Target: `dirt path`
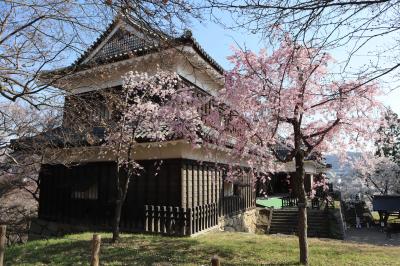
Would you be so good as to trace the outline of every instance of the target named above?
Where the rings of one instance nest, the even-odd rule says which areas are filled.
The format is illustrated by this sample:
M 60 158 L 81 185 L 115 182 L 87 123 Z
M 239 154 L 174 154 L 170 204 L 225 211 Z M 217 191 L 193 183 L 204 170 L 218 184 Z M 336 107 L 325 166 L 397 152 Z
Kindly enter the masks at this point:
M 389 246 L 400 246 L 400 233 L 394 234 L 392 234 L 391 238 L 387 238 L 386 233 L 380 230 L 382 229 L 378 228 L 363 228 L 359 229 L 351 228 L 346 231 L 346 236 L 345 241 L 355 242 L 360 243 L 364 243 L 376 245 Z

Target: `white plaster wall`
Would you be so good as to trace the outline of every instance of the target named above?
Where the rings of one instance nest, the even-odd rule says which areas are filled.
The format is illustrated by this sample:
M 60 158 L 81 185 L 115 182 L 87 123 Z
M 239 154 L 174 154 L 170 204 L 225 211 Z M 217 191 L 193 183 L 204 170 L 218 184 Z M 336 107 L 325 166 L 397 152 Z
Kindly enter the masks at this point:
M 170 48 L 162 52 L 150 54 L 132 58 L 117 62 L 95 67 L 90 69 L 81 71 L 64 78 L 58 82 L 57 86 L 62 89 L 72 94 L 74 94 L 102 89 L 122 85 L 122 76 L 130 71 L 146 72 L 150 75 L 155 73 L 158 68 L 177 73 L 197 86 L 213 95 L 223 86 L 223 77 L 205 61 L 190 47 Z

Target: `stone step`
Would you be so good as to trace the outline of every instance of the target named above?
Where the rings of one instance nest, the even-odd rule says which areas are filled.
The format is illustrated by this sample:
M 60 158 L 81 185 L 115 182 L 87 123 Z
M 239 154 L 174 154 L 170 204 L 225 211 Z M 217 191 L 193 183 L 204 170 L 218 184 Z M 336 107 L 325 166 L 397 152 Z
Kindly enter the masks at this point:
M 298 222 L 298 220 L 296 219 L 287 219 L 273 218 L 272 221 L 272 223 L 276 222 L 277 223 L 293 223 L 297 224 Z M 307 224 L 328 224 L 328 221 L 324 220 L 309 220 L 308 219 Z
M 298 221 L 298 219 L 293 219 L 277 218 L 272 218 L 272 221 L 283 222 L 283 223 L 288 222 L 290 223 L 293 222 L 297 223 Z M 312 220 L 308 219 L 307 223 L 319 223 L 324 224 L 322 223 L 327 223 L 329 222 L 325 219 L 317 220 Z
M 297 224 L 275 224 L 271 223 L 271 228 L 297 228 Z M 326 225 L 316 225 L 312 226 L 308 225 L 308 228 L 311 229 L 327 229 L 330 228 Z
M 278 216 L 272 216 L 272 219 L 278 221 L 297 221 L 298 219 L 298 217 L 294 217 Z M 306 220 L 310 221 L 321 222 L 321 223 L 326 222 L 328 221 L 326 217 L 310 217 Z
M 270 228 L 270 233 L 274 233 L 293 232 L 297 232 L 297 229 L 295 228 Z M 308 232 L 311 232 L 316 234 L 320 233 L 321 234 L 329 234 L 329 230 L 325 229 L 326 230 L 308 230 Z
M 284 213 L 278 212 L 280 213 L 273 212 L 273 215 L 276 216 L 283 216 L 298 217 L 298 213 Z M 307 217 L 326 217 L 326 215 L 324 214 L 307 214 Z
M 298 218 L 298 210 L 295 208 L 291 209 L 281 209 L 273 211 L 270 229 L 270 234 L 274 234 L 278 233 L 287 234 L 291 235 L 296 234 L 297 230 Z M 307 223 L 308 225 L 308 229 L 307 231 L 309 236 L 329 237 L 328 217 L 326 213 L 322 211 L 316 210 L 307 210 L 308 219 Z
M 270 231 L 297 231 L 297 227 L 284 227 L 280 228 L 272 227 L 271 226 Z M 323 228 L 319 229 L 313 228 L 309 228 L 308 231 L 311 232 L 329 232 L 328 228 Z
M 277 213 L 273 212 L 273 215 L 276 216 L 283 216 L 294 217 L 298 217 L 298 213 Z M 307 217 L 326 217 L 326 215 L 322 214 L 307 214 Z
M 270 233 L 274 233 L 287 232 L 297 232 L 297 229 L 293 228 L 284 228 L 280 229 L 272 228 L 270 229 Z M 329 231 L 327 230 L 308 230 L 308 232 L 314 233 L 329 234 Z
M 297 230 L 297 226 L 272 226 L 271 225 L 270 230 L 276 230 L 280 229 L 285 230 L 289 230 L 290 228 L 290 230 L 294 229 L 292 230 Z M 314 228 L 308 227 L 308 230 L 315 231 L 328 231 L 329 228 L 327 227 L 318 227 Z
M 296 227 L 299 225 L 296 223 L 271 223 L 271 227 L 275 226 L 280 227 Z M 330 226 L 323 224 L 308 224 L 308 227 L 311 228 L 327 228 Z
M 271 224 L 270 228 L 297 228 L 297 224 Z M 324 225 L 311 225 L 313 226 L 308 225 L 308 228 L 313 229 L 319 230 L 320 229 L 325 229 L 329 228 L 328 226 Z
M 298 213 L 298 211 L 294 211 L 280 210 L 275 210 L 274 209 L 273 214 L 282 214 L 293 215 L 297 215 Z M 328 214 L 325 212 L 307 212 L 308 215 L 315 216 L 325 216 Z
M 292 210 L 282 209 L 276 209 L 272 212 L 276 213 L 280 213 L 297 214 L 298 212 L 298 210 L 296 209 Z M 315 210 L 309 210 L 308 209 L 307 214 L 314 215 L 325 215 L 327 214 L 323 211 Z
M 330 234 L 329 233 L 313 232 L 307 232 L 308 237 L 316 237 L 329 238 L 330 236 Z M 270 234 L 278 234 L 293 235 L 297 235 L 297 232 L 271 232 L 270 230 Z

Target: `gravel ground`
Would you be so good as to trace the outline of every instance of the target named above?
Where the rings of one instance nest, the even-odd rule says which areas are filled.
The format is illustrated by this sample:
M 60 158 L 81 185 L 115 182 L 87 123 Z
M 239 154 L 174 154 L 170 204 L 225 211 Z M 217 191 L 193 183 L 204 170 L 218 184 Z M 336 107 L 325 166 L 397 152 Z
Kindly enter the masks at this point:
M 400 246 L 400 233 L 392 234 L 390 239 L 387 237 L 386 232 L 384 232 L 379 228 L 363 228 L 359 229 L 353 228 L 349 228 L 346 232 L 346 236 L 345 240 L 347 241 L 361 243 L 386 246 Z

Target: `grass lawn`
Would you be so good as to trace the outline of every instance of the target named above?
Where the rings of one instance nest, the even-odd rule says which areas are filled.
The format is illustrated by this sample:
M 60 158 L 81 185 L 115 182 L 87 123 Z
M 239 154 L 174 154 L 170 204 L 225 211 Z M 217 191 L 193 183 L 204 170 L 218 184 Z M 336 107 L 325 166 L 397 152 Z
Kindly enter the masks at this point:
M 170 263 L 174 265 L 200 265 L 209 263 L 212 255 L 217 254 L 221 257 L 222 265 L 296 265 L 298 258 L 297 238 L 290 236 L 278 236 L 256 235 L 241 233 L 225 233 L 217 232 L 206 234 L 191 238 L 178 238 L 136 234 L 124 234 L 120 243 L 113 245 L 109 244 L 110 234 L 102 234 L 103 241 L 100 254 L 102 265 L 150 265 L 156 262 Z M 56 239 L 36 241 L 6 249 L 5 258 L 5 265 L 88 265 L 90 257 L 90 233 L 71 235 Z M 310 259 L 311 265 L 400 265 L 400 247 L 387 247 L 347 243 L 340 241 L 321 239 L 310 239 Z
M 267 207 L 274 207 L 276 209 L 280 209 L 282 206 L 282 199 L 277 197 L 271 197 L 273 198 L 263 199 L 257 199 L 256 202 L 258 204 Z
M 400 223 L 400 219 L 398 217 L 394 216 L 390 216 L 388 220 L 388 223 Z M 379 222 L 379 216 L 378 212 L 374 211 L 372 212 L 371 213 L 373 218 L 375 222 Z

